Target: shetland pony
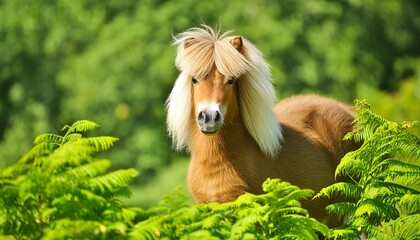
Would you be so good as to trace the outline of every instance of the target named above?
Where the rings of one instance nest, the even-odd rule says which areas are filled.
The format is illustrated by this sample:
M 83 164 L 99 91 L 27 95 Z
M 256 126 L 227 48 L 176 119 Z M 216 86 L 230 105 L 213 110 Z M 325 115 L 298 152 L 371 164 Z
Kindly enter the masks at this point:
M 262 193 L 262 182 L 268 178 L 279 178 L 303 188 L 309 188 L 316 191 L 335 182 L 334 172 L 337 165 L 346 152 L 354 149 L 353 143 L 342 141 L 344 135 L 352 130 L 352 123 L 354 119 L 353 109 L 349 106 L 331 99 L 313 95 L 290 97 L 275 105 L 275 91 L 272 83 L 269 66 L 258 49 L 246 39 L 238 36 L 229 36 L 229 32 L 221 33 L 206 26 L 202 28 L 193 28 L 174 37 L 174 45 L 178 47 L 175 63 L 180 73 L 166 102 L 167 116 L 167 128 L 176 149 L 188 148 L 191 158 L 188 173 L 188 183 L 189 189 L 198 203 L 232 201 L 245 192 L 258 194 Z M 329 199 L 306 200 L 303 204 L 312 216 L 325 223 L 328 219 L 324 207 L 330 203 Z

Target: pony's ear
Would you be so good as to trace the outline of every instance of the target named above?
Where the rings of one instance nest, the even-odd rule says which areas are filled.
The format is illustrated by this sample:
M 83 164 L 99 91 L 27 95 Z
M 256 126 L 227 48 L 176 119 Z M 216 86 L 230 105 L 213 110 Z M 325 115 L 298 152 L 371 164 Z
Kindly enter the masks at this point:
M 184 48 L 185 49 L 192 45 L 195 39 L 193 38 L 189 38 L 185 39 L 183 44 Z
M 234 46 L 234 47 L 237 51 L 242 52 L 243 42 L 241 37 L 239 36 L 235 37 L 229 42 Z

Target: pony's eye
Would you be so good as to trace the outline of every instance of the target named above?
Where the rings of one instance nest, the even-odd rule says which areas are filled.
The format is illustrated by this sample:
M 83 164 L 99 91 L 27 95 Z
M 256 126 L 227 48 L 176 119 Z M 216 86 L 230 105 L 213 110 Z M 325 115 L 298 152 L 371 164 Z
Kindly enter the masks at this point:
M 227 83 L 228 85 L 232 85 L 234 83 L 235 79 L 235 77 L 232 77 L 228 79 Z
M 195 85 L 198 83 L 197 78 L 196 80 L 193 76 L 192 78 L 192 82 L 194 86 Z

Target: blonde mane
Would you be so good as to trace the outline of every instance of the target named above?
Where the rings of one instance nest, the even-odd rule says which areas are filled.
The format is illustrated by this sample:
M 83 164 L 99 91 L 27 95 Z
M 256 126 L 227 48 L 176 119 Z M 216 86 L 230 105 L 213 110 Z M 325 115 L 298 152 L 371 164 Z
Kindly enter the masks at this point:
M 166 102 L 168 131 L 173 140 L 174 148 L 179 149 L 189 146 L 190 131 L 192 114 L 192 88 L 191 77 L 199 78 L 209 73 L 214 66 L 225 76 L 238 78 L 239 100 L 241 117 L 248 131 L 258 144 L 263 152 L 272 156 L 276 155 L 279 149 L 282 138 L 281 128 L 272 110 L 275 99 L 275 91 L 271 81 L 271 75 L 269 66 L 264 59 L 262 53 L 243 37 L 243 47 L 241 52 L 237 51 L 230 42 L 233 37 L 229 36 L 230 32 L 222 33 L 204 25 L 204 28 L 193 28 L 174 37 L 174 44 L 178 49 L 175 63 L 180 73 Z

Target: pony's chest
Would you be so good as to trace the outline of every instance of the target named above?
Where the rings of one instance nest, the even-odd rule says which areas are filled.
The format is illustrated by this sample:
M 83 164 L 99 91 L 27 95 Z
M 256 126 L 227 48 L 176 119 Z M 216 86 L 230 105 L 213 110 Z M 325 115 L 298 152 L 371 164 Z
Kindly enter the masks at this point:
M 208 162 L 196 159 L 193 157 L 190 164 L 188 174 L 188 182 L 189 188 L 195 199 L 198 203 L 211 202 L 225 202 L 234 200 L 239 196 L 249 190 L 245 180 L 237 170 L 232 166 L 218 159 Z

